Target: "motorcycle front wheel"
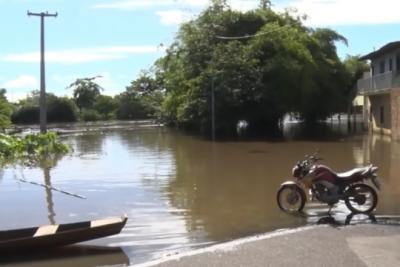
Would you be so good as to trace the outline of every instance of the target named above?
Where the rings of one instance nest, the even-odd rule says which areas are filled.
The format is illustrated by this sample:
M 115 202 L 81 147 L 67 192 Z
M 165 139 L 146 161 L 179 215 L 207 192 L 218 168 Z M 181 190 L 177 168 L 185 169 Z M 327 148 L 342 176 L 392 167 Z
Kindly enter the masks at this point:
M 366 184 L 354 184 L 347 189 L 345 194 L 347 195 L 345 199 L 345 203 L 349 210 L 355 213 L 370 213 L 376 208 L 378 200 L 376 191 L 370 186 Z
M 277 202 L 280 209 L 287 212 L 297 212 L 301 211 L 304 207 L 306 200 L 305 194 L 304 193 L 302 189 L 298 186 L 294 184 L 290 184 L 292 185 L 284 185 L 278 190 L 277 197 Z

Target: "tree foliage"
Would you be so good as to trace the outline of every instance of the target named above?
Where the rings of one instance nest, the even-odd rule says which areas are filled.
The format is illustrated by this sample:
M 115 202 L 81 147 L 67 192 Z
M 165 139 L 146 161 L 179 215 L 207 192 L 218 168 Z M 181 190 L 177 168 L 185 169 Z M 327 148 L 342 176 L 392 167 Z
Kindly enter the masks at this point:
M 182 25 L 174 43 L 168 48 L 166 56 L 157 62 L 167 94 L 163 105 L 165 117 L 171 122 L 198 131 L 209 132 L 211 123 L 211 90 L 215 91 L 216 128 L 218 132 L 228 134 L 235 131 L 238 120 L 247 120 L 252 129 L 267 131 L 277 129 L 279 120 L 288 112 L 298 112 L 307 122 L 325 118 L 331 114 L 343 109 L 344 91 L 349 78 L 345 68 L 336 54 L 336 41 L 347 42 L 344 37 L 330 29 L 314 29 L 304 26 L 302 18 L 289 12 L 277 13 L 270 8 L 270 1 L 261 1 L 258 9 L 246 12 L 242 12 L 231 10 L 225 1 L 212 1 L 212 5 L 201 13 L 198 18 Z
M 135 119 L 158 118 L 161 116 L 161 107 L 164 99 L 163 86 L 161 79 L 161 74 L 156 77 L 148 72 L 142 72 L 137 79 L 133 80 L 130 85 L 126 89 L 126 91 L 117 96 L 117 119 Z
M 46 93 L 47 115 L 47 121 L 51 123 L 54 122 L 76 122 L 78 117 L 77 112 L 77 107 L 73 100 L 66 97 L 58 97 L 55 95 L 50 93 Z M 30 95 L 26 99 L 20 100 L 15 111 L 11 116 L 12 123 L 23 124 L 30 124 L 39 123 L 39 116 L 40 112 L 39 107 L 39 91 L 32 91 Z
M 360 56 L 358 55 L 354 55 L 356 56 L 348 56 L 344 59 L 343 63 L 350 77 L 348 87 L 347 85 L 346 92 L 345 92 L 348 97 L 349 101 L 352 101 L 356 95 L 357 91 L 357 81 L 362 78 L 362 77 L 364 73 L 365 72 L 369 70 L 369 66 L 365 60 L 360 60 Z
M 115 112 L 118 106 L 117 102 L 113 97 L 105 95 L 98 95 L 96 99 L 94 106 L 94 110 L 98 113 L 101 119 L 106 120 L 115 118 Z
M 51 162 L 64 155 L 70 152 L 70 147 L 60 142 L 57 136 L 54 132 L 49 132 L 45 134 L 29 134 L 23 137 L 8 135 L 0 133 L 0 168 L 1 168 L 8 164 L 18 164 L 32 166 L 40 165 L 46 161 Z
M 86 78 L 80 78 L 78 79 L 74 82 L 70 84 L 67 88 L 73 88 L 73 96 L 76 103 L 80 110 L 93 108 L 94 105 L 96 100 L 97 96 L 99 96 L 102 89 L 103 88 L 93 81 L 100 76 L 94 76 L 96 77 Z
M 10 118 L 11 115 L 13 111 L 13 107 L 8 101 L 5 95 L 6 93 L 6 89 L 2 88 L 1 90 L 0 88 L 0 130 L 3 129 L 11 123 Z

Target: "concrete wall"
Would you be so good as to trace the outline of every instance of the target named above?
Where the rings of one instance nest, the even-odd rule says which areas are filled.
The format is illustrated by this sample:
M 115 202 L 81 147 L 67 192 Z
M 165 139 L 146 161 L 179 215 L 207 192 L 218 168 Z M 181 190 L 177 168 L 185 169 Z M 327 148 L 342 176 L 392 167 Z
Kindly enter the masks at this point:
M 391 121 L 392 135 L 393 139 L 398 140 L 400 140 L 400 88 L 395 88 L 397 89 L 392 89 L 391 94 Z
M 371 95 L 369 96 L 370 108 L 370 121 L 372 128 L 373 132 L 378 132 L 384 134 L 391 135 L 392 118 L 391 115 L 392 112 L 391 107 L 391 93 Z
M 372 71 L 372 67 L 374 67 L 374 75 L 379 75 L 380 73 L 380 62 L 383 61 L 384 61 L 385 68 L 384 73 L 389 72 L 389 62 L 391 58 L 392 60 L 392 71 L 398 71 L 400 70 L 400 66 L 396 66 L 396 56 L 399 52 L 400 54 L 400 49 L 397 49 L 379 57 L 371 60 L 371 73 Z

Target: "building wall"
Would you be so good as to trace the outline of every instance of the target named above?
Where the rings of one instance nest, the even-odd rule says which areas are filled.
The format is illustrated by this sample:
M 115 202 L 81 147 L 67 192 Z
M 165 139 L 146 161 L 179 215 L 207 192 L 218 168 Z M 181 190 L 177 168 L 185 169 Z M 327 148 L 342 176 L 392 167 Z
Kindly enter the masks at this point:
M 389 65 L 390 65 L 389 61 L 392 60 L 392 71 L 398 71 L 400 70 L 400 66 L 397 66 L 396 58 L 399 53 L 400 55 L 400 49 L 398 49 L 391 52 L 371 60 L 371 67 L 370 71 L 372 76 L 372 67 L 374 70 L 374 76 L 377 75 L 381 74 L 380 71 L 380 64 L 383 60 L 384 64 L 384 73 L 390 71 Z
M 391 129 L 392 123 L 392 119 L 391 112 L 392 114 L 391 101 L 391 93 L 371 95 L 369 96 L 370 108 L 370 121 L 373 131 L 378 132 L 389 135 L 392 133 Z
M 392 89 L 391 94 L 391 119 L 392 137 L 396 140 L 400 140 L 400 88 L 395 88 L 397 89 Z

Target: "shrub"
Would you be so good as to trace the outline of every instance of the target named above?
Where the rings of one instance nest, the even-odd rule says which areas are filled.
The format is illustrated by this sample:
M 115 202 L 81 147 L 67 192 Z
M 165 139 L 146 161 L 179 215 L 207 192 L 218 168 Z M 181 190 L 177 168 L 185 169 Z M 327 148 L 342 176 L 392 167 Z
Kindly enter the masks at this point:
M 26 124 L 39 123 L 39 113 L 40 115 L 39 107 L 35 106 L 22 106 L 22 107 L 18 109 L 11 115 L 11 119 L 12 123 L 19 124 Z
M 147 107 L 139 100 L 137 96 L 125 92 L 118 96 L 119 104 L 116 112 L 117 118 L 118 119 L 124 120 L 141 119 L 145 119 L 149 118 L 148 113 L 149 113 Z
M 28 165 L 32 166 L 40 164 L 45 161 L 54 160 L 70 152 L 70 147 L 58 141 L 57 135 L 53 132 L 49 132 L 45 134 L 30 134 L 23 137 L 13 136 L 0 133 L 0 168 L 8 164 L 13 164 L 18 163 L 24 165 Z
M 83 110 L 81 113 L 81 119 L 84 121 L 99 121 L 101 119 L 101 115 L 95 110 L 89 109 L 87 110 Z
M 48 98 L 47 109 L 47 122 L 73 122 L 77 121 L 77 107 L 73 101 L 69 99 L 64 97 L 61 98 L 53 96 Z M 38 106 L 26 105 L 25 107 L 24 105 L 13 113 L 11 117 L 11 121 L 16 124 L 35 124 L 39 123 L 40 110 Z
M 51 100 L 53 101 L 49 101 L 48 105 L 47 114 L 48 122 L 73 122 L 77 121 L 77 107 L 75 103 L 71 100 L 65 97 L 61 97 L 63 98 L 55 98 Z

